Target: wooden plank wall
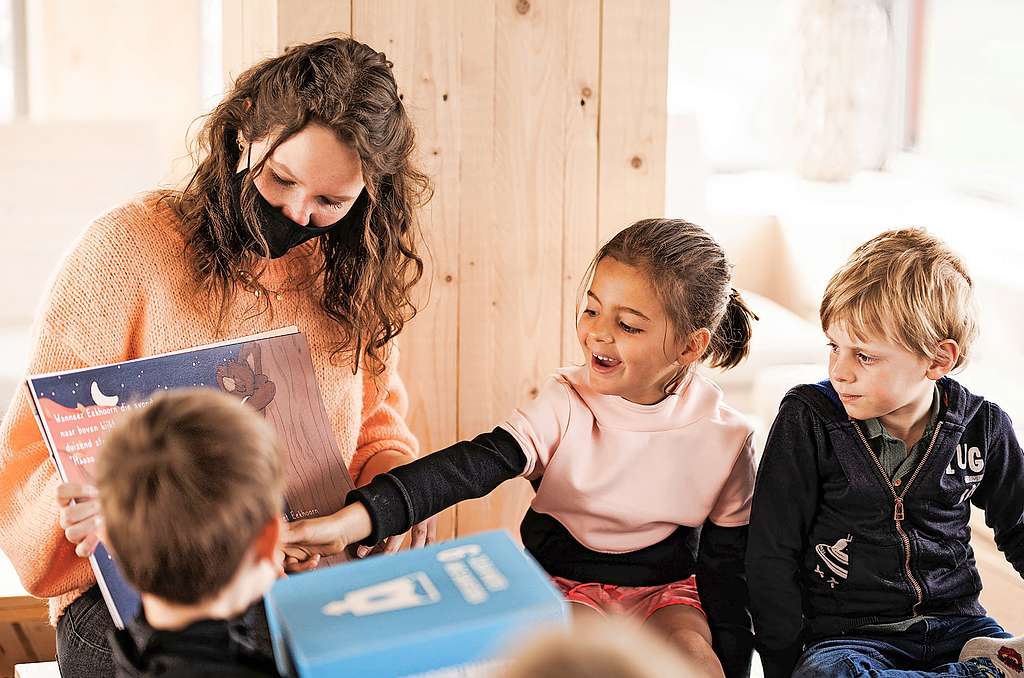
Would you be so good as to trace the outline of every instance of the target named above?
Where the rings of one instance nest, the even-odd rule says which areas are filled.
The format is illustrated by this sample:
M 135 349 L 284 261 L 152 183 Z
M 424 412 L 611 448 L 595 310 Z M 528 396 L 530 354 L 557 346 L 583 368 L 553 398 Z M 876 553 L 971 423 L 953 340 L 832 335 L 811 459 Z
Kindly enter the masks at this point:
M 436 195 L 420 217 L 432 258 L 421 294 L 430 301 L 401 338 L 403 375 L 411 394 L 410 423 L 427 451 L 492 428 L 535 391 L 553 369 L 581 359 L 574 329 L 577 293 L 582 276 L 598 244 L 640 217 L 662 215 L 664 198 L 668 1 L 634 3 L 623 0 L 320 0 L 277 0 L 276 15 L 267 0 L 231 0 L 247 17 L 230 19 L 225 1 L 225 32 L 248 33 L 267 45 L 273 42 L 262 30 L 276 21 L 279 47 L 344 31 L 389 55 L 408 111 L 416 124 L 421 164 L 432 177 Z M 441 534 L 446 537 L 500 526 L 515 530 L 533 492 L 524 481 L 514 481 L 488 497 L 463 504 L 442 516 Z
M 451 26 L 457 19 L 454 2 L 443 0 L 430 5 L 394 0 L 353 0 L 351 24 L 356 37 L 384 52 L 392 63 L 403 101 L 416 124 L 420 167 L 432 177 L 434 198 L 420 216 L 424 239 L 431 253 L 417 300 L 422 310 L 403 338 L 401 372 L 410 390 L 410 424 L 426 450 L 456 438 L 459 305 L 459 210 L 466 187 L 460 183 L 460 161 L 464 138 L 460 135 L 459 94 L 461 89 L 459 46 L 441 26 Z M 456 535 L 456 509 L 452 509 L 439 516 L 438 533 L 442 539 Z

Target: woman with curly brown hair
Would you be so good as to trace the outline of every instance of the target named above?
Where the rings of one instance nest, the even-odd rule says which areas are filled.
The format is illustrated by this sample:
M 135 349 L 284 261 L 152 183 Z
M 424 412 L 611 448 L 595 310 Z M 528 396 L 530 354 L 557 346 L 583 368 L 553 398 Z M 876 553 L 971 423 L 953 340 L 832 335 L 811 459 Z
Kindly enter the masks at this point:
M 117 362 L 296 324 L 307 336 L 318 380 L 343 459 L 357 485 L 416 457 L 417 443 L 405 424 L 406 393 L 396 371 L 397 353 L 392 342 L 415 311 L 409 294 L 424 271 L 416 240 L 415 208 L 430 196 L 427 178 L 412 166 L 414 134 L 386 56 L 352 39 L 332 38 L 290 49 L 247 70 L 207 118 L 199 142 L 197 171 L 183 191 L 155 191 L 114 209 L 92 223 L 61 265 L 37 322 L 37 335 L 28 373 L 43 373 Z M 60 483 L 34 421 L 27 391 L 18 392 L 0 427 L 0 542 L 29 593 L 48 598 L 58 637 L 58 658 L 63 675 L 86 676 L 113 674 L 106 634 L 113 626 L 86 557 L 95 549 L 100 518 L 93 488 Z M 413 530 L 414 543 L 431 540 L 429 524 Z

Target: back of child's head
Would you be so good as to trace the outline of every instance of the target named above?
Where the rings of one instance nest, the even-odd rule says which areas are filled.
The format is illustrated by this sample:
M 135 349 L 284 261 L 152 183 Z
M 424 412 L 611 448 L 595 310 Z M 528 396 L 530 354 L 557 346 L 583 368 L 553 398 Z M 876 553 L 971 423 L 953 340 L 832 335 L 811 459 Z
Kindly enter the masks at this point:
M 97 482 L 107 538 L 128 581 L 141 591 L 178 604 L 194 604 L 218 593 L 232 580 L 247 552 L 270 520 L 281 514 L 283 487 L 275 432 L 259 414 L 236 399 L 213 389 L 188 389 L 161 394 L 143 408 L 124 413 L 105 439 L 99 458 Z
M 705 328 L 711 332 L 711 340 L 703 359 L 709 360 L 712 367 L 731 368 L 740 363 L 748 354 L 751 335 L 751 320 L 757 319 L 731 284 L 731 266 L 719 244 L 700 226 L 678 219 L 645 219 L 637 222 L 617 234 L 599 250 L 590 267 L 588 278 L 606 256 L 645 272 L 673 324 L 676 336 L 684 339 L 697 330 Z
M 973 283 L 962 260 L 944 242 L 918 227 L 884 232 L 859 246 L 844 265 L 833 275 L 826 288 L 820 308 L 820 318 L 824 331 L 837 322 L 843 323 L 851 336 L 862 341 L 873 337 L 892 341 L 909 352 L 934 360 L 940 342 L 953 339 L 959 346 L 959 357 L 954 367 L 962 365 L 977 334 L 977 321 L 973 295 Z
M 661 678 L 665 676 L 684 678 L 689 675 L 698 675 L 679 653 L 663 639 L 633 621 L 623 618 L 602 618 L 574 622 L 571 631 L 548 635 L 531 643 L 512 660 L 506 670 L 500 674 L 504 678 Z

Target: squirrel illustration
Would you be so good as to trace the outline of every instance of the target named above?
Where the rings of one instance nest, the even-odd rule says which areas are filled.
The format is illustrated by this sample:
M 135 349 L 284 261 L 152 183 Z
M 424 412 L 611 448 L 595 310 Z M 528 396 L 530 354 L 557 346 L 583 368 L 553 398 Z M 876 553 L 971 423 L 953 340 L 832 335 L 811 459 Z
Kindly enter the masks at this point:
M 216 380 L 221 389 L 262 413 L 275 397 L 276 391 L 275 385 L 262 371 L 260 346 L 250 342 L 242 347 L 237 360 L 230 360 L 216 367 Z

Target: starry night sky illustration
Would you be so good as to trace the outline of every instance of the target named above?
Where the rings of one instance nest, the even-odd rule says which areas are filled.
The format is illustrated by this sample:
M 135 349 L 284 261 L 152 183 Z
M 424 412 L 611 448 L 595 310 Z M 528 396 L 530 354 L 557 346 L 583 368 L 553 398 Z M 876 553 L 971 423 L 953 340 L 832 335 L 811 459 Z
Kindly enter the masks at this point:
M 30 382 L 37 397 L 50 399 L 68 408 L 74 408 L 79 404 L 87 406 L 95 405 L 91 392 L 91 385 L 95 381 L 103 395 L 119 397 L 119 406 L 147 400 L 157 391 L 168 390 L 181 387 L 211 386 L 216 388 L 215 370 L 217 365 L 237 359 L 243 344 L 234 344 L 173 355 L 149 358 L 122 364 L 88 369 L 56 376 L 30 378 Z

